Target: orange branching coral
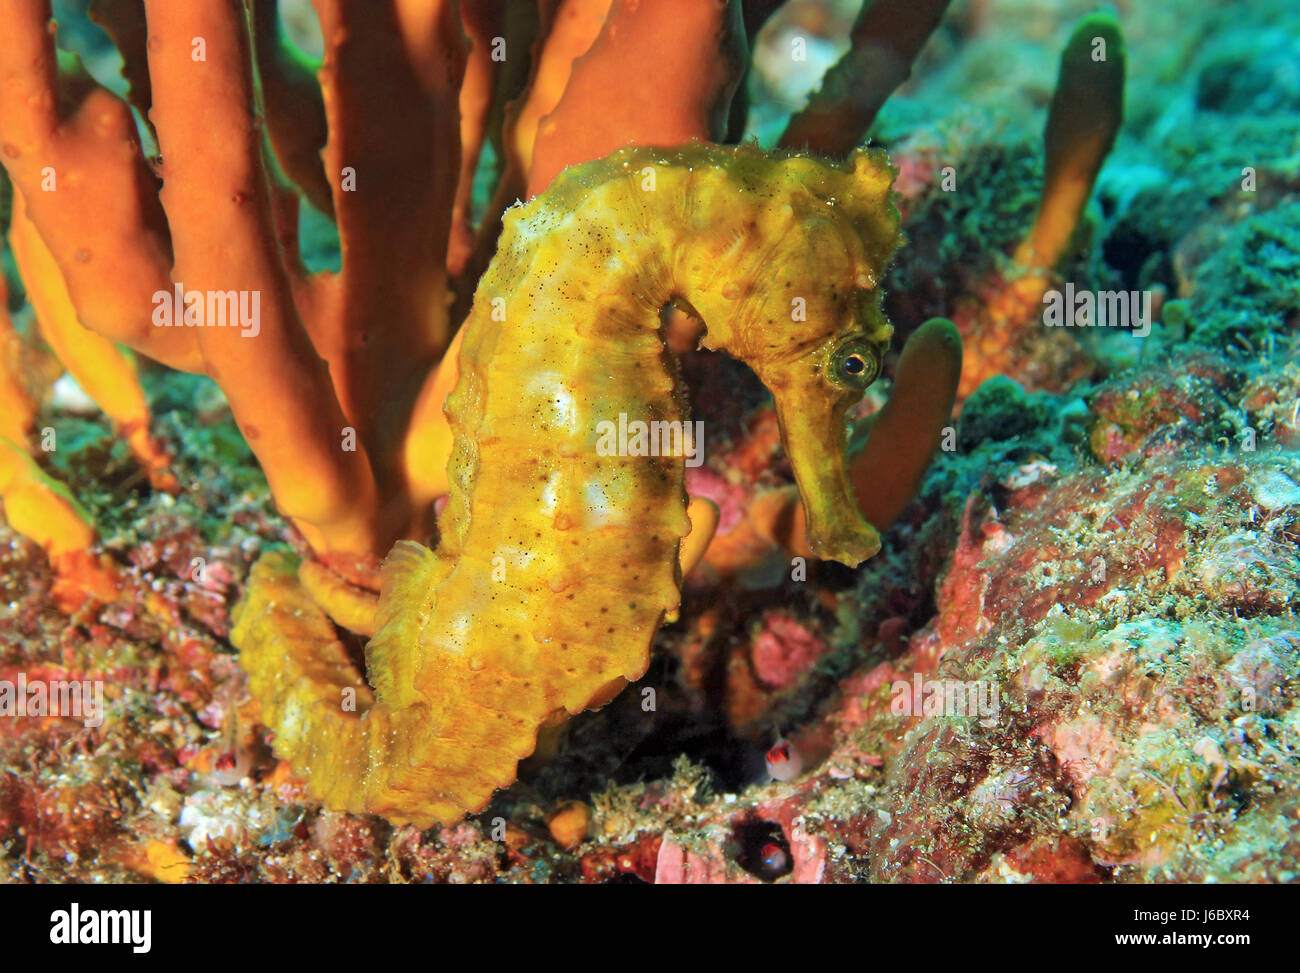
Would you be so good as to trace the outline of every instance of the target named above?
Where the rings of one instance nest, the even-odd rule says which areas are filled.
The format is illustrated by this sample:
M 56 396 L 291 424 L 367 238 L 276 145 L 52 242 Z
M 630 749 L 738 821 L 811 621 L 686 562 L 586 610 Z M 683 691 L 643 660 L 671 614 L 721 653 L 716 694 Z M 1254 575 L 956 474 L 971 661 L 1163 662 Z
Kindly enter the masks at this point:
M 374 543 L 376 483 L 363 449 L 341 450 L 340 441 L 348 424 L 334 391 L 326 361 L 343 373 L 343 385 L 353 376 L 339 348 L 315 349 L 296 307 L 288 269 L 281 260 L 271 190 L 265 171 L 260 125 L 255 124 L 249 43 L 241 5 L 225 2 L 201 5 L 149 3 L 149 66 L 153 84 L 152 115 L 164 160 L 162 202 L 167 212 L 175 258 L 172 276 L 197 295 L 233 293 L 258 297 L 258 321 L 245 327 L 220 326 L 209 320 L 193 331 L 207 373 L 221 382 L 239 426 L 261 462 L 282 510 L 298 521 L 315 545 L 363 551 Z M 204 61 L 194 59 L 196 38 L 202 41 Z M 207 137 L 208 125 L 224 134 L 219 140 Z
M 85 549 L 95 540 L 95 532 L 88 515 L 62 487 L 44 473 L 27 454 L 25 444 L 35 421 L 36 401 L 23 378 L 22 360 L 24 348 L 7 310 L 7 290 L 0 278 L 0 498 L 8 521 L 13 528 L 36 541 L 52 556 Z
M 58 79 L 48 7 L 42 0 L 20 0 L 5 9 L 9 39 L 0 54 L 0 144 L 28 218 L 62 274 L 83 326 L 173 366 L 210 374 L 224 390 L 281 506 L 318 550 L 379 554 L 404 533 L 428 530 L 429 510 L 412 500 L 420 474 L 403 469 L 404 441 L 422 385 L 451 339 L 444 266 L 450 218 L 441 201 L 454 193 L 459 165 L 456 106 L 464 43 L 453 3 L 323 1 L 317 6 L 328 39 L 320 89 L 328 133 L 323 166 L 339 228 L 344 266 L 338 274 L 307 275 L 294 251 L 294 200 L 272 178 L 263 144 L 250 29 L 241 3 L 146 4 L 149 116 L 156 127 L 166 187 L 161 193 L 138 145 L 129 108 L 81 73 Z M 295 103 L 276 81 L 267 86 L 273 142 L 285 153 L 284 170 L 303 173 L 308 148 L 274 136 Z M 236 312 L 228 297 L 257 302 L 243 327 L 221 327 L 213 312 Z M 116 38 L 139 7 L 125 2 L 103 5 L 114 14 Z M 158 319 L 174 288 L 186 296 L 171 322 Z M 127 66 L 139 77 L 141 50 L 123 45 Z M 262 57 L 267 74 L 287 71 L 275 57 Z
M 152 294 L 170 290 L 171 251 L 164 214 L 157 198 L 155 180 L 138 148 L 134 121 L 128 106 L 95 84 L 77 67 L 59 80 L 47 1 L 17 0 L 4 7 L 5 42 L 0 47 L 0 158 L 31 220 L 60 268 L 82 325 L 102 336 L 133 348 L 173 367 L 196 371 L 200 364 L 194 330 L 151 327 Z
M 1076 230 L 1100 170 L 1113 145 L 1122 122 L 1126 55 L 1120 27 L 1112 14 L 1098 13 L 1085 16 L 1074 29 L 1061 58 L 1060 71 L 1044 134 L 1046 155 L 1044 187 L 1034 223 L 1015 253 L 1016 276 L 993 280 L 968 302 L 971 312 L 955 314 L 967 342 L 967 363 L 958 394 L 963 399 L 993 374 L 1026 373 L 1025 363 L 1032 359 L 1052 361 L 1051 374 L 1058 385 L 1079 377 L 1085 368 L 1074 342 L 1062 331 L 1041 328 L 1043 297 L 1053 283 L 1052 269 L 1061 261 Z
M 508 61 L 508 43 L 505 37 L 506 0 L 482 0 L 482 2 L 462 5 L 462 20 L 470 45 L 463 82 L 459 94 L 460 134 L 460 162 L 458 180 L 451 215 L 451 233 L 447 258 L 447 269 L 455 277 L 463 272 L 473 252 L 473 234 L 471 206 L 477 161 L 488 138 L 498 73 Z
M 526 98 L 519 107 L 517 115 L 513 120 L 508 151 L 511 162 L 522 181 L 532 168 L 533 152 L 542 119 L 551 113 L 567 90 L 575 62 L 589 51 L 600 34 L 610 10 L 612 0 L 563 0 L 555 14 L 555 22 L 537 59 L 535 72 Z
M 89 599 L 111 600 L 117 588 L 117 571 L 109 558 L 92 553 L 97 536 L 92 517 L 63 485 L 43 471 L 26 450 L 36 417 L 37 402 L 27 381 L 26 366 L 29 355 L 8 314 L 6 287 L 0 278 L 0 506 L 10 527 L 43 547 L 57 573 L 53 594 L 57 605 L 72 613 Z
M 23 360 L 24 350 L 22 339 L 15 329 L 7 307 L 8 297 L 7 288 L 0 274 L 0 437 L 18 444 L 25 443 L 35 423 L 36 401 L 28 382 L 24 378 Z
M 0 496 L 9 525 L 44 548 L 57 568 L 66 575 L 83 574 L 94 558 L 82 557 L 98 538 L 90 515 L 61 484 L 44 472 L 26 452 L 36 419 L 38 403 L 29 369 L 32 354 L 14 327 L 7 308 L 7 289 L 0 279 Z M 63 281 L 42 241 L 31 231 L 20 199 L 14 201 L 10 238 L 15 256 L 27 279 L 28 297 L 36 311 L 40 331 L 88 393 L 121 427 L 133 451 L 144 463 L 156 488 L 174 488 L 174 480 L 166 470 L 167 458 L 148 433 L 149 412 L 135 375 L 134 364 L 113 344 L 79 326 Z M 103 593 L 101 573 L 95 569 L 96 583 L 91 586 Z M 74 589 L 80 585 L 76 578 L 65 577 Z
M 21 196 L 15 198 L 9 240 L 42 336 L 80 387 L 116 425 L 157 489 L 177 490 L 176 478 L 167 470 L 170 458 L 150 434 L 150 412 L 136 372 L 135 362 L 114 343 L 82 327 L 61 273 L 53 257 L 28 218 Z
M 615 0 L 603 29 L 589 51 L 574 64 L 563 94 L 553 109 L 539 121 L 528 180 L 528 195 L 540 193 L 564 167 L 604 156 L 629 141 L 647 145 L 674 146 L 694 137 L 720 140 L 725 135 L 732 97 L 742 73 L 747 48 L 737 0 L 660 0 L 655 4 L 631 0 Z M 654 83 L 626 85 L 628 71 L 639 67 L 654 74 Z
M 1098 13 L 1083 18 L 1073 31 L 1061 58 L 1060 70 L 1045 129 L 1045 172 L 1041 203 L 1031 231 L 1016 253 L 1016 262 L 1024 267 L 1050 269 L 1060 260 L 1079 221 L 1099 173 L 1122 125 L 1126 58 L 1122 34 L 1112 14 Z
M 845 154 L 862 141 L 889 96 L 909 77 L 914 60 L 943 17 L 951 0 L 866 0 L 851 31 L 851 49 L 828 72 L 819 91 L 790 122 L 779 143 L 784 147 L 806 149 L 834 157 Z
M 90 0 L 88 14 L 91 20 L 100 26 L 111 39 L 123 58 L 121 73 L 127 84 L 127 100 L 148 125 L 147 117 L 152 98 L 150 77 L 147 66 L 147 32 L 143 14 L 143 0 Z
M 853 565 L 877 552 L 879 540 L 854 503 L 844 466 L 844 415 L 877 373 L 890 333 L 875 282 L 898 242 L 898 214 L 888 199 L 892 172 L 880 153 L 860 154 L 843 170 L 803 158 L 773 159 L 758 151 L 697 144 L 676 151 L 630 148 L 568 170 L 534 202 L 508 213 L 502 240 L 464 330 L 460 378 L 446 405 L 454 433 L 450 494 L 437 551 L 402 541 L 388 558 L 376 634 L 366 651 L 375 704 L 340 663 L 347 658 L 322 619 L 286 591 L 288 564 L 260 566 L 234 635 L 281 754 L 291 759 L 326 804 L 426 826 L 480 809 L 536 746 L 539 726 L 602 703 L 646 671 L 653 632 L 678 603 L 680 540 L 690 529 L 684 488 L 686 417 L 683 391 L 666 359 L 657 311 L 681 293 L 709 324 L 704 343 L 746 361 L 772 392 L 807 517 L 809 545 L 816 554 Z M 624 239 L 627 225 L 643 228 L 638 238 Z M 570 294 L 600 294 L 595 301 L 573 301 Z
M 328 125 L 320 86 L 315 75 L 318 67 L 297 50 L 283 35 L 279 24 L 277 0 L 253 0 L 252 23 L 255 58 L 263 96 L 268 135 L 276 157 L 289 179 L 315 207 L 328 214 L 333 213 L 333 199 L 328 178 L 320 154 L 328 135 Z M 122 51 L 128 75 L 137 74 L 149 79 L 143 48 L 126 47 L 116 33 L 110 31 Z M 129 18 L 129 28 L 146 34 L 144 19 L 139 15 Z M 144 0 L 127 0 L 137 8 Z
M 40 544 L 52 558 L 88 549 L 95 539 L 95 531 L 90 516 L 63 486 L 43 472 L 22 446 L 10 440 L 0 438 L 0 498 L 3 502 L 6 519 L 16 530 Z
M 893 391 L 882 410 L 871 418 L 868 437 L 851 462 L 851 477 L 861 510 L 872 522 L 887 526 L 894 522 L 914 495 L 951 416 L 959 377 L 962 371 L 962 343 L 956 328 L 946 319 L 933 319 L 920 327 L 909 339 L 896 366 Z
M 545 31 L 528 88 L 509 113 L 503 133 L 504 168 L 488 217 L 498 216 L 514 199 L 535 197 L 565 167 L 603 157 L 619 146 L 630 144 L 678 146 L 693 138 L 721 140 L 727 132 L 747 54 L 745 18 L 738 0 L 662 0 L 651 5 L 632 0 L 563 0 L 543 5 Z M 499 219 L 487 219 L 468 269 L 481 272 L 495 246 Z M 643 65 L 653 73 L 653 83 L 627 84 L 629 65 Z

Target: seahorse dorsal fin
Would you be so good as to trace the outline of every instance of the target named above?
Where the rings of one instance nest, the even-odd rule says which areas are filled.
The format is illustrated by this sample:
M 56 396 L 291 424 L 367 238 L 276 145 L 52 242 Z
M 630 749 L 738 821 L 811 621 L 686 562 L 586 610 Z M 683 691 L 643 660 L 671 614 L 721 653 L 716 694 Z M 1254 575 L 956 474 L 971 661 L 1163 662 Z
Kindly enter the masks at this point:
M 445 572 L 445 561 L 424 545 L 408 540 L 399 540 L 388 554 L 382 570 L 381 593 L 375 620 L 375 635 L 365 648 L 367 677 L 378 699 L 394 707 L 410 704 L 415 697 L 411 668 L 414 655 L 412 648 L 418 641 L 422 613 L 411 609 L 430 601 L 434 588 Z
M 431 549 L 415 541 L 398 540 L 384 561 L 382 570 L 381 603 L 386 603 L 399 592 L 407 590 L 414 582 L 428 586 L 429 578 L 425 572 L 435 570 L 439 559 Z

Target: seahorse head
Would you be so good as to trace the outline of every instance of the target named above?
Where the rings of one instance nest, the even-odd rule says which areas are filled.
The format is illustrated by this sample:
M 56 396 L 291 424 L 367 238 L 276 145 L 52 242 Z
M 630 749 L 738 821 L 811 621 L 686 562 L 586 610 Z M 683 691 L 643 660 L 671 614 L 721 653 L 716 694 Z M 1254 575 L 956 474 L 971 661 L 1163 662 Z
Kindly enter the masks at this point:
M 809 546 L 819 556 L 855 566 L 879 550 L 879 535 L 860 514 L 847 476 L 845 415 L 879 374 L 892 331 L 882 309 L 881 277 L 900 239 L 899 214 L 890 197 L 894 172 L 882 150 L 859 151 L 842 166 L 805 157 L 772 157 L 753 149 L 737 151 L 721 165 L 729 171 L 730 197 L 701 217 L 729 228 L 714 252 L 691 257 L 704 263 L 692 277 L 719 280 L 695 302 L 708 330 L 703 345 L 724 350 L 747 364 L 773 394 L 786 450 L 794 471 L 806 515 Z

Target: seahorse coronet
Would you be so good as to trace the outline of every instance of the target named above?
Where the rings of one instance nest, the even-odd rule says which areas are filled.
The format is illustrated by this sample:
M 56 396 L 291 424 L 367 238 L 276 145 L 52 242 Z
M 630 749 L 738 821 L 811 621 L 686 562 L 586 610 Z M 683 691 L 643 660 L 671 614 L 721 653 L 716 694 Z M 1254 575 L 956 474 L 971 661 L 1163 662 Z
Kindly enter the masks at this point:
M 332 625 L 279 554 L 256 565 L 232 635 L 276 746 L 325 805 L 427 827 L 482 810 L 534 749 L 543 723 L 604 704 L 619 687 L 644 675 L 655 630 L 680 604 L 679 544 L 689 528 L 682 448 L 643 451 L 622 440 L 611 453 L 612 432 L 638 422 L 665 435 L 690 419 L 686 396 L 662 333 L 659 311 L 672 298 L 687 301 L 705 323 L 705 344 L 745 361 L 772 392 L 806 513 L 812 550 L 853 565 L 875 553 L 880 539 L 858 512 L 845 471 L 845 415 L 863 388 L 828 369 L 842 367 L 844 343 L 882 355 L 891 335 L 877 284 L 901 237 L 891 189 L 894 172 L 881 150 L 859 151 L 844 163 L 696 142 L 678 148 L 628 147 L 560 174 L 546 192 L 507 211 L 497 254 L 480 282 L 461 342 L 458 381 L 444 403 L 453 438 L 438 550 L 399 541 L 385 563 L 374 635 L 365 650 L 369 686 L 358 677 Z

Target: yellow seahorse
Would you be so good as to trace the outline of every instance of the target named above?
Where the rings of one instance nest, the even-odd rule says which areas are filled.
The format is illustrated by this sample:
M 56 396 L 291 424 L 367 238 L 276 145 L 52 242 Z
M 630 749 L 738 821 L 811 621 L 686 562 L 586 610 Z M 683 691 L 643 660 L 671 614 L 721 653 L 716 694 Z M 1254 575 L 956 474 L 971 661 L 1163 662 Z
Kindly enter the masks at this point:
M 899 216 L 889 197 L 893 171 L 880 150 L 857 152 L 844 166 L 698 142 L 677 150 L 631 147 L 563 173 L 545 194 L 507 213 L 498 253 L 479 285 L 460 351 L 458 382 L 444 405 L 453 433 L 449 495 L 436 552 L 409 541 L 398 542 L 386 562 L 376 633 L 365 651 L 372 696 L 285 560 L 265 560 L 257 566 L 233 636 L 277 748 L 327 806 L 427 826 L 481 810 L 534 750 L 540 726 L 603 703 L 646 670 L 655 629 L 679 605 L 679 545 L 688 528 L 683 456 L 601 455 L 601 423 L 686 421 L 686 396 L 662 333 L 660 312 L 670 300 L 687 304 L 706 325 L 701 344 L 746 362 L 773 395 L 806 516 L 809 545 L 815 554 L 853 566 L 877 552 L 880 538 L 859 512 L 845 470 L 845 414 L 877 374 L 892 331 L 881 310 L 880 277 L 899 241 Z

